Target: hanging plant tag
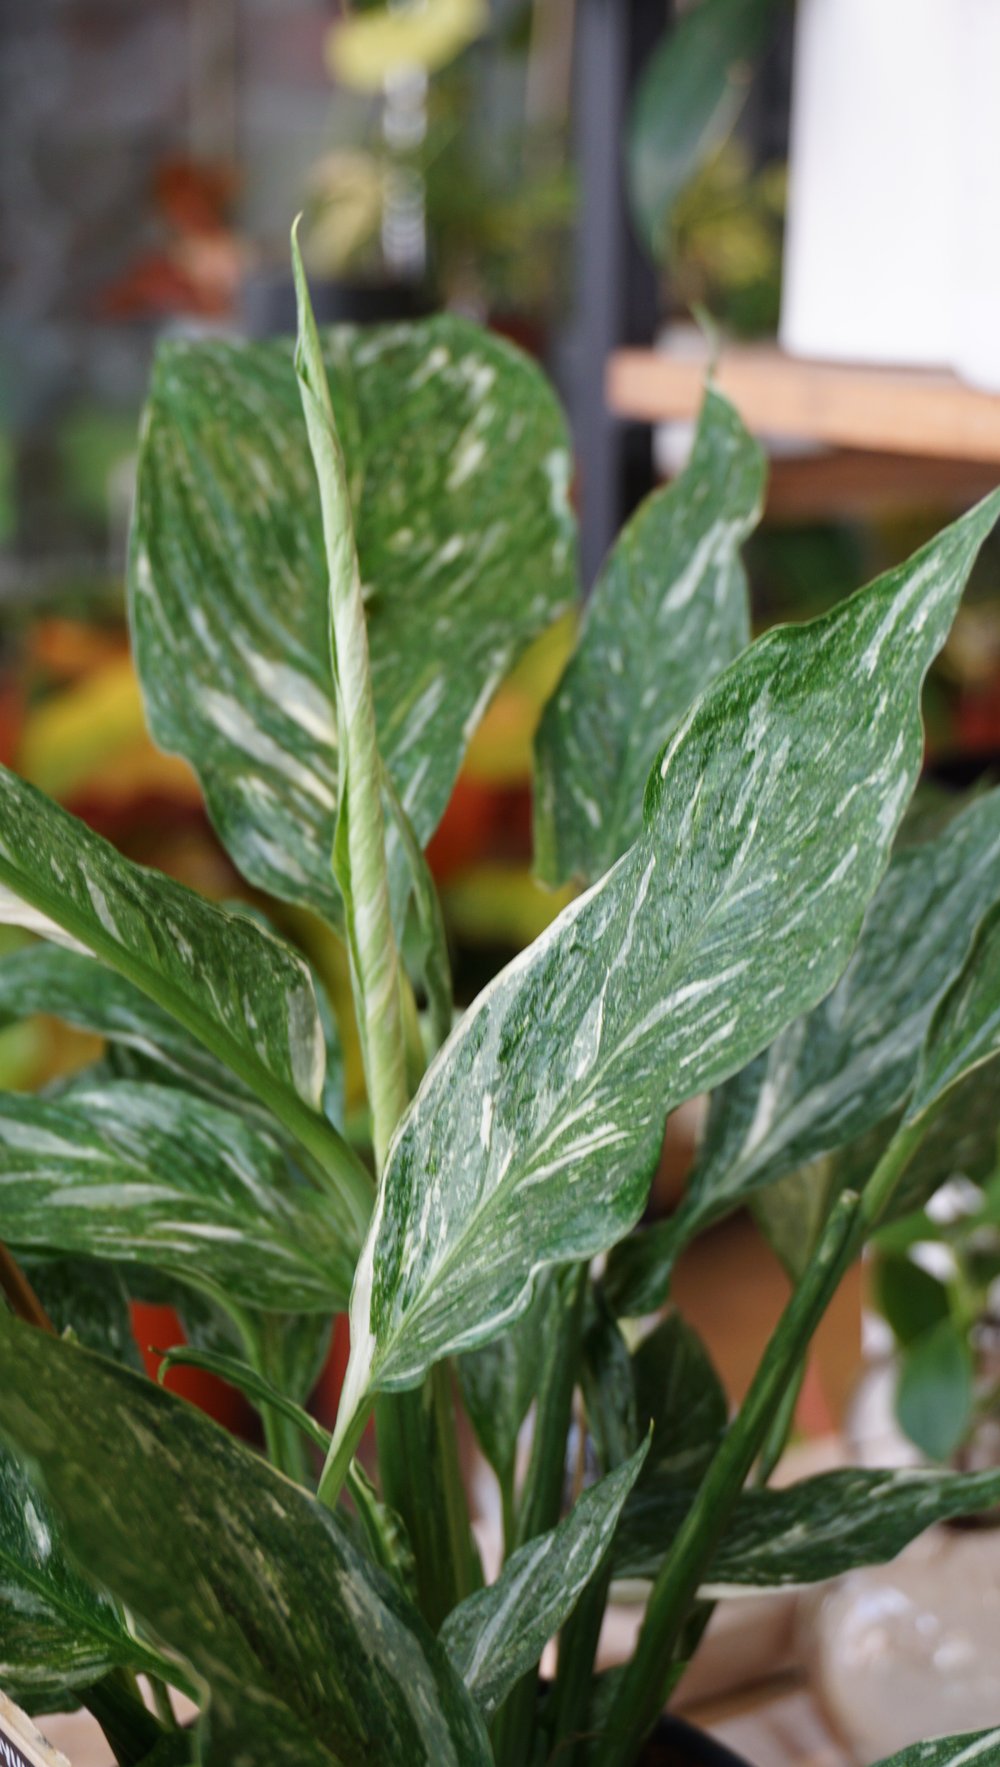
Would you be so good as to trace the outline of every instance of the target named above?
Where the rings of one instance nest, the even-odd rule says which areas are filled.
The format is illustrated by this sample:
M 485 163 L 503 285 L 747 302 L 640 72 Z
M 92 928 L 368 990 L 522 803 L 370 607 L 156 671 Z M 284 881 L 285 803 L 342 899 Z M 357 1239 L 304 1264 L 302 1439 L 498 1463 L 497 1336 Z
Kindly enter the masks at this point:
M 5 1695 L 0 1692 L 0 1767 L 71 1767 L 66 1757 L 47 1743 L 28 1716 Z

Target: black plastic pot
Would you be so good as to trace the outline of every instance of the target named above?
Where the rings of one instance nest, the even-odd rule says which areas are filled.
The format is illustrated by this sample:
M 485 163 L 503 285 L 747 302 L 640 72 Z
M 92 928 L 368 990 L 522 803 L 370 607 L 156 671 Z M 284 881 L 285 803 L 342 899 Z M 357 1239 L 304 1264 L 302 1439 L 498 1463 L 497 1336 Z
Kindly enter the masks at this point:
M 746 1761 L 681 1718 L 667 1713 L 660 1721 L 641 1758 L 641 1767 L 750 1767 Z

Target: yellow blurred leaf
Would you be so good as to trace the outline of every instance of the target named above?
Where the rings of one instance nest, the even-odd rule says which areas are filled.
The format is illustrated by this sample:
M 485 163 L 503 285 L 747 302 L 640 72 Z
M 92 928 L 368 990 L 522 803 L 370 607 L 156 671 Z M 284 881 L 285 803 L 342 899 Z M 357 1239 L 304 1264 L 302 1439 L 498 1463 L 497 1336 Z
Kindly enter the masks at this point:
M 198 793 L 187 764 L 156 752 L 147 736 L 139 686 L 129 658 L 115 657 L 65 690 L 45 700 L 29 713 L 20 736 L 17 763 L 20 774 L 54 797 L 68 795 L 93 781 L 101 786 L 102 795 L 131 795 L 135 790 L 159 786 L 188 798 Z
M 569 659 L 576 639 L 577 617 L 576 612 L 566 614 L 533 643 L 497 693 L 470 742 L 463 767 L 464 777 L 482 784 L 508 786 L 527 781 L 532 775 L 532 745 L 542 709 L 553 693 Z
M 454 934 L 472 944 L 501 945 L 520 950 L 539 936 L 576 893 L 571 884 L 554 891 L 546 890 L 535 879 L 527 867 L 498 863 L 486 863 L 462 873 L 442 887 L 441 893 L 447 924 Z
M 331 73 L 341 84 L 366 92 L 380 91 L 388 77 L 401 68 L 419 68 L 430 74 L 448 63 L 484 31 L 490 19 L 486 0 L 411 0 L 411 4 L 367 12 L 334 25 L 327 39 L 327 58 Z

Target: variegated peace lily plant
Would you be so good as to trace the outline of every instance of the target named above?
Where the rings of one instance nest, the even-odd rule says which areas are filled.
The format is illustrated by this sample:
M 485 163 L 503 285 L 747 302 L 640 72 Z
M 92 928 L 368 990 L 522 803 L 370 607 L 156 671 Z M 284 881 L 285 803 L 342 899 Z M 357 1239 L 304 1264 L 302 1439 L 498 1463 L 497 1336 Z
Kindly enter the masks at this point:
M 84 1704 L 101 1720 L 119 1766 L 320 1767 L 634 1763 L 719 1593 L 810 1582 L 893 1554 L 932 1521 L 1000 1503 L 1000 1473 L 842 1471 L 777 1490 L 768 1485 L 811 1336 L 842 1274 L 876 1225 L 921 1203 L 955 1167 L 982 1181 L 995 1167 L 1000 1039 L 1000 791 L 979 796 L 928 832 L 906 813 L 921 765 L 920 690 L 1000 503 L 990 498 L 911 559 L 814 623 L 775 630 L 751 645 L 740 549 L 761 510 L 764 462 L 730 406 L 709 390 L 687 472 L 642 507 L 612 552 L 536 741 L 536 848 L 540 876 L 581 890 L 545 933 L 456 1018 L 439 906 L 424 857 L 481 710 L 518 655 L 576 596 L 569 453 L 560 414 L 535 368 L 505 344 L 457 319 L 317 334 L 298 260 L 299 344 L 172 343 L 160 354 L 144 428 L 130 572 L 132 633 L 154 736 L 196 767 L 216 829 L 249 883 L 331 928 L 347 950 L 370 1112 L 370 1146 L 345 1131 L 334 1022 L 309 967 L 258 913 L 222 907 L 131 863 L 12 773 L 0 774 L 2 914 L 38 935 L 0 963 L 2 1018 L 48 1012 L 104 1038 L 103 1058 L 47 1094 L 0 1098 L 0 1220 L 9 1308 L 0 1310 L 0 1687 L 35 1712 Z M 735 1418 L 700 1341 L 667 1303 L 673 1259 L 697 1232 L 748 1202 L 795 1277 L 792 1297 Z M 131 1366 L 127 1297 L 173 1299 L 188 1328 L 186 1356 L 241 1388 L 261 1413 L 267 1456 L 256 1454 Z M 664 1225 L 640 1225 L 669 1112 L 708 1092 L 708 1123 L 682 1209 Z M 471 1530 L 456 1433 L 463 1412 L 500 1486 L 505 1560 L 487 1587 Z M 332 1440 L 303 1409 L 335 1315 L 349 1307 L 352 1351 Z M 630 1664 L 602 1673 L 595 1654 L 604 1607 L 623 1578 L 646 1589 L 645 1620 Z M 899 1759 L 931 1765 L 1000 1759 L 1000 1736 L 935 1743 Z M 174 1724 L 168 1685 L 198 1703 L 195 1729 Z M 555 1675 L 539 1679 L 542 1648 L 556 1637 Z

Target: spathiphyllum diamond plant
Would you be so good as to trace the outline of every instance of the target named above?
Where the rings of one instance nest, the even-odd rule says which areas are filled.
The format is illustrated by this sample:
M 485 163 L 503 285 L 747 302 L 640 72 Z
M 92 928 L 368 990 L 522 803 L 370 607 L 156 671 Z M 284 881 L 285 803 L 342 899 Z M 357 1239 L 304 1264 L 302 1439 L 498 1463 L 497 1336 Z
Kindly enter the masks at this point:
M 130 568 L 132 640 L 155 738 L 193 763 L 218 833 L 247 881 L 344 942 L 366 1076 L 370 1142 L 345 1131 L 335 1021 L 309 966 L 259 913 L 221 906 L 131 862 L 10 772 L 0 772 L 0 908 L 37 936 L 0 962 L 3 1020 L 47 1012 L 104 1038 L 102 1059 L 46 1093 L 0 1098 L 0 1221 L 8 1308 L 0 1310 L 0 1688 L 32 1712 L 88 1706 L 121 1767 L 417 1767 L 634 1767 L 720 1592 L 809 1583 L 892 1555 L 931 1522 L 1000 1503 L 1000 1471 L 835 1472 L 778 1490 L 769 1486 L 810 1339 L 841 1276 L 876 1227 L 918 1206 L 956 1169 L 977 1182 L 994 1170 L 1000 1106 L 1000 791 L 980 795 L 934 825 L 906 816 L 923 758 L 919 695 L 1000 501 L 991 497 L 904 564 L 812 623 L 773 630 L 751 645 L 740 549 L 761 510 L 764 461 L 727 402 L 709 389 L 687 471 L 643 505 L 612 551 L 536 740 L 535 827 L 538 874 L 580 889 L 540 938 L 456 1015 L 438 901 L 424 857 L 481 711 L 518 656 L 576 597 L 569 452 L 560 413 L 537 370 L 508 345 L 458 319 L 318 334 L 297 255 L 298 344 L 171 343 L 160 353 L 144 425 Z M 735 1417 L 703 1347 L 669 1302 L 672 1262 L 696 1233 L 748 1202 L 795 1278 L 792 1297 Z M 245 1446 L 133 1366 L 128 1297 L 171 1299 L 188 1329 L 186 1356 L 241 1389 L 261 1415 L 266 1455 Z M 664 1224 L 641 1225 L 669 1113 L 707 1092 L 707 1126 L 682 1208 Z M 462 1412 L 500 1486 L 504 1562 L 488 1586 L 473 1539 L 457 1441 Z M 350 1310 L 351 1355 L 332 1437 L 303 1409 L 335 1315 Z M 602 1616 L 621 1579 L 646 1586 L 645 1619 L 629 1664 L 606 1672 L 596 1654 Z M 1000 1735 L 924 1744 L 900 1758 L 927 1766 L 1000 1759 Z M 194 1727 L 173 1720 L 168 1687 L 197 1703 Z

